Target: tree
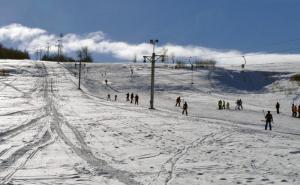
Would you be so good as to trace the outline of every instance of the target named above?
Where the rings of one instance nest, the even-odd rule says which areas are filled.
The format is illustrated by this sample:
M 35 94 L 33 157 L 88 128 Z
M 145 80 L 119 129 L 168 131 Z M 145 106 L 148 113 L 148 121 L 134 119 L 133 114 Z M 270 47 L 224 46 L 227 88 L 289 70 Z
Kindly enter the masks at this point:
M 8 48 L 4 47 L 0 42 L 0 59 L 30 59 L 28 52 L 25 50 L 26 51 L 22 51 L 12 48 Z
M 77 56 L 79 59 L 80 60 L 83 62 L 93 62 L 93 59 L 90 52 L 89 53 L 88 47 L 82 47 L 81 49 L 77 51 Z
M 133 63 L 137 63 L 137 55 L 135 53 L 132 60 Z

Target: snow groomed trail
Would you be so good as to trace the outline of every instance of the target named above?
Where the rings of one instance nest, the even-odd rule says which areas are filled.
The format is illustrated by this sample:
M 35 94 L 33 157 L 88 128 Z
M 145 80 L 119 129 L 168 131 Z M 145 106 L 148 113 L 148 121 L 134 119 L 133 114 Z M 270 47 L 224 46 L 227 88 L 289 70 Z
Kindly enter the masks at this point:
M 0 77 L 0 122 L 0 184 L 117 184 L 138 185 L 213 184 L 300 184 L 300 162 L 299 121 L 289 117 L 287 112 L 274 118 L 285 124 L 280 125 L 276 121 L 272 132 L 263 130 L 262 113 L 260 109 L 262 99 L 272 101 L 279 98 L 268 94 L 254 94 L 246 95 L 250 104 L 246 105 L 247 109 L 243 112 L 229 111 L 215 112 L 216 101 L 220 98 L 232 101 L 241 94 L 221 93 L 213 89 L 212 79 L 207 80 L 207 71 L 197 75 L 202 81 L 196 82 L 195 87 L 191 87 L 181 84 L 189 80 L 190 73 L 183 71 L 176 72 L 163 68 L 157 70 L 158 89 L 156 103 L 156 110 L 148 110 L 148 85 L 148 67 L 141 65 L 135 69 L 135 78 L 130 77 L 128 67 L 121 64 L 92 66 L 89 73 L 84 74 L 82 91 L 77 89 L 77 79 L 67 64 L 27 61 L 1 61 L 1 68 L 8 68 L 12 71 L 10 75 Z M 191 107 L 190 116 L 182 116 L 179 109 L 174 107 L 174 98 L 182 94 Z M 126 92 L 138 92 L 141 98 L 141 105 L 136 106 L 125 101 Z M 106 93 L 117 93 L 118 101 L 106 101 Z M 109 73 L 109 88 L 103 83 L 104 78 L 99 75 L 105 71 Z

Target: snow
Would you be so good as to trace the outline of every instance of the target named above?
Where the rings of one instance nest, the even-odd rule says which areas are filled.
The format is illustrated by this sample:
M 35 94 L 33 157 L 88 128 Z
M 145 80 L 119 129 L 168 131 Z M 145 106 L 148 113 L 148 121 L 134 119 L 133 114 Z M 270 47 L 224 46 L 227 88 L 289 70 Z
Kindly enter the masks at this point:
M 193 70 L 193 85 L 191 69 L 174 69 L 172 65 L 157 64 L 156 76 L 155 110 L 149 110 L 150 78 L 150 64 L 87 64 L 83 70 L 81 91 L 77 88 L 78 77 L 74 64 L 31 61 L 1 60 L 0 68 L 9 71 L 9 76 L 0 76 L 0 184 L 89 184 L 134 185 L 143 184 L 147 185 L 214 184 L 300 184 L 300 119 L 291 117 L 291 103 L 299 104 L 299 83 L 289 81 L 289 77 L 300 69 L 295 63 L 286 63 L 251 65 L 247 66 L 245 71 L 241 72 L 238 66 L 222 66 L 214 70 L 200 69 Z M 264 131 L 264 114 L 269 109 L 274 117 L 273 131 Z M 175 100 L 180 95 L 189 105 L 188 116 L 181 115 L 181 108 L 175 106 Z M 126 102 L 126 93 L 139 94 L 140 99 L 139 106 Z M 230 102 L 231 110 L 217 110 L 217 103 L 220 99 Z M 244 111 L 234 110 L 235 101 L 240 98 L 243 100 Z M 275 105 L 278 100 L 281 105 L 281 114 L 275 114 Z M 111 101 L 107 100 L 107 93 L 111 94 Z M 114 95 L 119 96 L 114 102 Z M 131 67 L 134 72 L 131 76 Z M 104 84 L 107 78 L 108 84 Z

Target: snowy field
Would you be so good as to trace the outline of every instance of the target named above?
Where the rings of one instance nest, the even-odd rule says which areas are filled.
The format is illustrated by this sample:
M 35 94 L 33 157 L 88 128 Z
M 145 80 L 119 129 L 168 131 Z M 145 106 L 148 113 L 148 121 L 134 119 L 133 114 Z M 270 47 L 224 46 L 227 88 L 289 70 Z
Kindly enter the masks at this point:
M 8 72 L 8 76 L 0 76 L 0 184 L 52 185 L 59 184 L 85 185 L 89 184 L 128 185 L 148 185 L 251 184 L 300 184 L 300 119 L 291 117 L 291 103 L 300 104 L 300 87 L 298 83 L 289 81 L 289 77 L 300 69 L 291 63 L 256 65 L 249 66 L 244 73 L 236 66 L 228 66 L 211 70 L 198 69 L 193 72 L 188 69 L 175 69 L 171 66 L 161 64 L 156 67 L 155 110 L 148 109 L 150 93 L 150 66 L 146 64 L 87 64 L 83 70 L 81 92 L 77 87 L 77 70 L 73 64 L 64 64 L 30 61 L 2 61 L 0 63 L 0 68 Z M 264 112 L 270 109 L 274 117 L 273 131 L 264 131 Z M 181 108 L 175 106 L 175 100 L 180 95 L 188 104 L 188 116 L 181 115 Z M 141 104 L 137 106 L 126 101 L 126 93 L 139 94 Z M 217 110 L 217 103 L 220 99 L 230 102 L 231 110 Z M 240 97 L 243 101 L 244 111 L 234 110 L 235 102 Z M 278 100 L 281 105 L 281 114 L 275 114 L 275 105 Z M 111 102 L 106 99 L 107 93 L 111 94 Z M 118 101 L 113 101 L 116 94 Z M 129 72 L 132 67 L 133 75 Z M 108 84 L 104 84 L 107 78 Z

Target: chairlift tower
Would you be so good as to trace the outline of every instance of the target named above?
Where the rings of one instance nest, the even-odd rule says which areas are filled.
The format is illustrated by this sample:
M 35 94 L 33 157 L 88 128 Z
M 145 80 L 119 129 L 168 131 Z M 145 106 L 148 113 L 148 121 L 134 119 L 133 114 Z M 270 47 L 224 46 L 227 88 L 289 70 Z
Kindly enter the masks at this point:
M 48 41 L 46 48 L 47 50 L 47 56 L 49 59 L 50 51 L 50 45 Z
M 57 45 L 56 45 L 58 49 L 57 53 L 58 52 L 57 56 L 58 58 L 58 62 L 57 60 L 58 64 L 61 60 L 62 53 L 62 49 L 63 45 L 62 44 L 62 40 L 63 34 L 60 34 L 60 37 L 57 41 Z
M 150 108 L 148 109 L 154 109 L 154 91 L 155 75 L 155 62 L 160 59 L 163 61 L 164 61 L 165 57 L 165 55 L 156 55 L 155 52 L 155 46 L 159 41 L 156 39 L 151 39 L 149 43 L 153 45 L 153 51 L 151 56 L 143 56 L 144 60 L 144 62 L 148 61 L 151 62 L 151 83 L 150 100 Z
M 191 78 L 191 84 L 194 84 L 193 79 L 193 74 L 194 66 L 191 61 L 191 57 L 192 59 L 191 55 L 189 58 L 189 62 L 191 65 L 191 71 L 192 69 Z

